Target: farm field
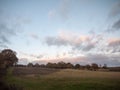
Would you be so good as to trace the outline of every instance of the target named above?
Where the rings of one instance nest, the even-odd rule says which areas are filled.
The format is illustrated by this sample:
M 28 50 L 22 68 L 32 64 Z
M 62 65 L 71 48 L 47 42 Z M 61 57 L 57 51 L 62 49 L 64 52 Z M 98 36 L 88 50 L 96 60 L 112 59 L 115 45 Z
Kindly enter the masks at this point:
M 18 86 L 18 87 L 22 87 L 23 90 L 120 90 L 120 72 L 112 72 L 94 71 L 82 70 L 68 69 L 64 69 L 60 70 L 44 68 L 25 67 L 17 68 L 10 69 L 7 76 L 6 77 L 6 82 L 9 84 L 14 84 Z

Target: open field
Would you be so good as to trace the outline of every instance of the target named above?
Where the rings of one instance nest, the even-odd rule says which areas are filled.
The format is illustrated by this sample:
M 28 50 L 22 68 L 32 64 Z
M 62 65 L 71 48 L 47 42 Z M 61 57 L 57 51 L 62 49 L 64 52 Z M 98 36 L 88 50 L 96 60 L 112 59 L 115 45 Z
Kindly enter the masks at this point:
M 54 69 L 46 68 L 32 67 L 17 67 L 13 69 L 13 73 L 15 76 L 18 75 L 16 76 L 21 75 L 44 75 L 53 73 L 59 71 L 59 69 Z
M 93 71 L 82 70 L 66 69 L 61 70 L 49 69 L 44 69 L 40 68 L 38 69 L 32 68 L 28 68 L 24 67 L 22 68 L 14 68 L 12 73 L 12 70 L 11 70 L 6 77 L 6 82 L 9 84 L 15 84 L 19 87 L 22 87 L 23 89 L 24 90 L 120 90 L 120 72 L 111 72 Z M 14 72 L 16 72 L 20 70 L 25 70 L 20 72 L 22 73 L 24 74 L 19 75 Z M 34 70 L 40 73 L 35 73 L 34 75 L 34 71 L 31 70 Z M 26 72 L 30 74 L 27 74 L 23 73 L 23 72 Z M 29 69 L 30 69 L 29 72 L 27 71 L 25 71 Z M 13 74 L 15 75 L 12 75 Z

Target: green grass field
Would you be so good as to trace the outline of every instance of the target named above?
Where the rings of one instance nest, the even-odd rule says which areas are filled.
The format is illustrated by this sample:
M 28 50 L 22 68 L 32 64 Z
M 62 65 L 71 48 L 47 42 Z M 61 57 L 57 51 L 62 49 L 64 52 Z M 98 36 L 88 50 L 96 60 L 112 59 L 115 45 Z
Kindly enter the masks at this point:
M 53 72 L 49 74 L 41 75 L 40 74 L 34 75 L 35 74 L 27 75 L 14 76 L 10 73 L 12 73 L 12 70 L 8 72 L 8 75 L 6 77 L 6 82 L 9 84 L 15 84 L 19 87 L 23 87 L 24 90 L 120 90 L 120 72 L 106 72 L 94 71 L 80 70 L 68 69 L 64 69 L 66 70 L 62 70 L 55 72 Z

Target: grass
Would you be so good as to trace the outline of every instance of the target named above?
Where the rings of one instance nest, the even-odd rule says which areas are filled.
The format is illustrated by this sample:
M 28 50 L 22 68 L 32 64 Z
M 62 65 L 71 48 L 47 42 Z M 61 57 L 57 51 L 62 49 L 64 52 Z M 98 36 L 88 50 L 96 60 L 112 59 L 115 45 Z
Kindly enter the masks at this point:
M 42 75 L 20 76 L 14 76 L 11 74 L 11 70 L 9 70 L 9 72 L 7 76 L 6 77 L 6 82 L 9 84 L 15 84 L 24 88 L 24 90 L 120 90 L 120 72 L 107 72 L 91 71 L 79 70 L 65 69 L 67 70 L 62 70 L 58 72 L 50 73 L 52 74 Z

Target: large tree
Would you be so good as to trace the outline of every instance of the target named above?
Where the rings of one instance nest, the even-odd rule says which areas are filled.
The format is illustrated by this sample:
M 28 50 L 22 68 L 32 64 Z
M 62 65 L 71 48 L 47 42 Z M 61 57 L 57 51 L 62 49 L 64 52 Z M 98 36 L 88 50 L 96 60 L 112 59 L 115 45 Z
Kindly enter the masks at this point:
M 16 52 L 10 49 L 5 49 L 1 51 L 0 54 L 0 66 L 3 68 L 7 68 L 7 67 L 15 65 L 18 61 L 18 59 L 16 55 Z

